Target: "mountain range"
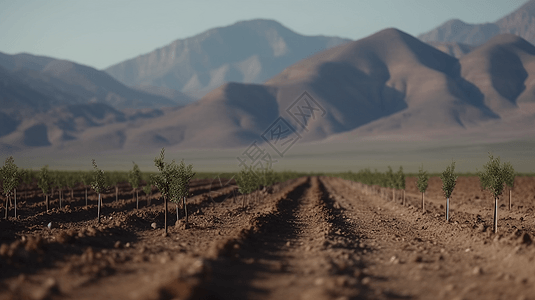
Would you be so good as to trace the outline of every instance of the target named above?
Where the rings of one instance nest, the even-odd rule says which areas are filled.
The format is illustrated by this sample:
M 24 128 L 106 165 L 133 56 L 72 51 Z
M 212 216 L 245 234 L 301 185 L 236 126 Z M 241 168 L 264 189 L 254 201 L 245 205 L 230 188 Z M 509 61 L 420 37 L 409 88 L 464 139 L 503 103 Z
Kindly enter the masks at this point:
M 131 86 L 143 84 L 165 87 L 183 92 L 195 98 L 201 98 L 209 92 L 227 82 L 262 83 L 276 75 L 290 65 L 313 54 L 335 46 L 349 42 L 350 40 L 336 37 L 318 36 L 304 36 L 294 32 L 273 20 L 258 19 L 238 22 L 229 26 L 214 28 L 192 37 L 175 41 L 168 45 L 153 51 L 108 67 L 104 71 L 125 84 Z
M 330 143 L 374 139 L 408 139 L 431 140 L 439 138 L 496 139 L 505 140 L 533 136 L 535 121 L 535 46 L 518 35 L 508 33 L 491 35 L 478 45 L 467 41 L 432 41 L 414 37 L 395 28 L 388 28 L 355 42 L 333 37 L 302 37 L 274 21 L 252 20 L 214 29 L 100 71 L 71 62 L 26 54 L 10 55 L 0 54 L 0 151 L 14 152 L 33 147 L 44 147 L 68 154 L 109 150 L 153 150 L 163 147 L 175 149 L 246 147 L 255 141 L 265 144 L 282 142 L 273 138 L 275 130 L 288 129 L 290 134 L 281 139 L 297 139 L 301 142 Z M 520 8 L 526 11 L 532 1 Z M 243 39 L 248 41 L 242 49 Z
M 466 46 L 478 46 L 483 44 L 495 36 L 501 34 L 512 34 L 523 38 L 532 44 L 535 44 L 535 0 L 530 0 L 516 10 L 509 14 L 492 23 L 474 24 L 469 24 L 457 19 L 452 19 L 437 27 L 429 31 L 418 36 L 422 41 L 441 47 L 446 51 L 452 48 L 465 48 L 463 49 L 455 50 L 451 53 L 458 58 L 470 51 Z

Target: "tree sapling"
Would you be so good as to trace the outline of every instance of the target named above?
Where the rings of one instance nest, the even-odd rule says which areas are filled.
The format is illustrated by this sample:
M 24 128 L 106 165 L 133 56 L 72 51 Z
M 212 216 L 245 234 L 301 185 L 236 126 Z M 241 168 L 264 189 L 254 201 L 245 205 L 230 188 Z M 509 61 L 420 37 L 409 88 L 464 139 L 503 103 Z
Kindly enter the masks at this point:
M 444 170 L 440 177 L 442 181 L 443 185 L 442 187 L 444 194 L 446 198 L 446 221 L 449 221 L 449 210 L 450 198 L 456 184 L 457 177 L 454 172 L 455 168 L 455 162 L 453 161 L 451 162 L 453 163 Z
M 428 187 L 428 181 L 429 177 L 426 171 L 423 170 L 423 164 L 419 169 L 418 178 L 416 184 L 419 191 L 421 192 L 422 196 L 422 211 L 425 212 L 425 208 L 424 195 Z

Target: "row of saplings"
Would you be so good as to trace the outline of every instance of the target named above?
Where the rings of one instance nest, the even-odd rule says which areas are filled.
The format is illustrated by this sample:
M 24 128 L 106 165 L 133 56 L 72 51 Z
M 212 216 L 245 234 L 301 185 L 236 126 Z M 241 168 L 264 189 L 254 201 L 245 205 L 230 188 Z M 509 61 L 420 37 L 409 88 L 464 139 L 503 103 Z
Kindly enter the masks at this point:
M 507 185 L 509 188 L 509 210 L 511 210 L 512 201 L 511 196 L 514 185 L 515 173 L 513 166 L 508 161 L 502 164 L 499 157 L 495 158 L 492 154 L 489 154 L 489 160 L 483 167 L 483 171 L 479 171 L 477 174 L 480 180 L 481 188 L 490 192 L 494 198 L 493 229 L 495 233 L 497 232 L 498 210 L 498 201 L 504 190 Z M 395 190 L 405 190 L 405 177 L 402 167 L 395 174 L 389 166 L 387 173 L 372 172 L 368 169 L 362 170 L 357 173 L 347 173 L 344 177 L 351 180 L 365 184 L 368 190 L 374 185 L 392 189 L 393 194 L 391 199 L 395 199 Z M 455 173 L 455 162 L 453 162 L 440 175 L 442 182 L 442 187 L 446 200 L 446 221 L 449 221 L 449 215 L 450 199 L 456 184 L 456 181 L 458 177 Z M 421 201 L 422 211 L 425 211 L 425 201 L 424 194 L 428 187 L 429 174 L 420 167 L 416 183 L 416 185 L 422 196 Z M 403 204 L 405 204 L 405 196 L 403 193 Z M 384 189 L 378 192 L 385 193 Z
M 189 194 L 189 183 L 195 174 L 192 165 L 186 166 L 183 160 L 178 164 L 173 160 L 170 164 L 164 161 L 164 155 L 165 149 L 162 149 L 159 157 L 154 158 L 155 164 L 160 173 L 150 175 L 150 184 L 145 185 L 144 192 L 149 195 L 153 185 L 161 192 L 164 202 L 165 233 L 167 234 L 167 214 L 168 208 L 167 201 L 169 200 L 176 203 L 177 222 L 179 217 L 179 204 L 181 204 L 184 210 L 186 229 L 188 225 L 188 215 L 186 201 Z M 2 180 L 3 191 L 6 196 L 6 202 L 5 219 L 8 219 L 9 206 L 12 195 L 14 198 L 14 203 L 15 219 L 17 215 L 16 189 L 19 185 L 21 180 L 29 174 L 27 170 L 20 169 L 15 165 L 13 157 L 8 157 L 3 165 L 0 169 L 0 177 Z M 94 170 L 91 174 L 91 178 L 87 180 L 92 189 L 98 194 L 97 211 L 97 221 L 100 222 L 100 215 L 102 204 L 102 199 L 101 194 L 110 189 L 110 181 L 96 164 L 95 160 L 92 160 Z M 51 188 L 55 181 L 48 169 L 47 165 L 40 170 L 38 177 L 38 186 L 42 191 L 45 196 L 46 209 L 49 210 L 49 195 Z M 137 196 L 137 190 L 141 182 L 141 173 L 139 168 L 134 162 L 134 167 L 129 173 L 128 180 L 136 192 L 136 207 L 139 208 L 139 201 Z M 86 191 L 86 206 L 87 204 L 87 189 Z

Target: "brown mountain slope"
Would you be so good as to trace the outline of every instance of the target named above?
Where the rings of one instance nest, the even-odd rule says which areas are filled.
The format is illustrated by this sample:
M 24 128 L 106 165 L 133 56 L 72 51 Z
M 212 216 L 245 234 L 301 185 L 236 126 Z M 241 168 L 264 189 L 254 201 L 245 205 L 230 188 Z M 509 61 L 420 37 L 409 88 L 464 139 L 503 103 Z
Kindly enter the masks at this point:
M 484 96 L 485 104 L 494 111 L 501 114 L 509 109 L 516 109 L 518 102 L 534 101 L 535 89 L 535 85 L 533 81 L 533 76 L 535 76 L 535 47 L 520 37 L 510 34 L 504 34 L 495 37 L 469 54 L 465 56 L 460 60 L 462 67 L 462 76 L 476 85 Z
M 476 46 L 455 42 L 429 42 L 427 43 L 445 53 L 458 59 L 469 53 L 476 48 Z

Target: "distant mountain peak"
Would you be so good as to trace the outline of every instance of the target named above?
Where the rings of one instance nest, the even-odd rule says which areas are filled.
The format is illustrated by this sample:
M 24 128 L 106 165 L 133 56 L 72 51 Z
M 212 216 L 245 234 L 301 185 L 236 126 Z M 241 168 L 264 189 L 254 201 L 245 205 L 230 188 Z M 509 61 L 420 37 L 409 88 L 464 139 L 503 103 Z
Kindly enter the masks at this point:
M 452 19 L 425 33 L 418 36 L 421 40 L 428 43 L 435 42 L 455 42 L 475 46 L 481 45 L 497 35 L 505 33 L 515 34 L 523 38 L 529 42 L 535 45 L 535 0 L 530 0 L 516 10 L 494 22 L 477 24 L 469 24 L 457 19 Z
M 230 25 L 211 29 L 189 38 L 176 40 L 170 44 L 155 50 L 151 52 L 109 67 L 105 71 L 113 77 L 127 85 L 132 86 L 143 84 L 165 87 L 180 91 L 195 98 L 199 98 L 226 82 L 261 83 L 276 75 L 290 65 L 311 55 L 311 51 L 318 52 L 351 41 L 338 37 L 316 36 L 307 36 L 301 35 L 287 28 L 277 21 L 266 19 L 253 19 L 236 22 Z

